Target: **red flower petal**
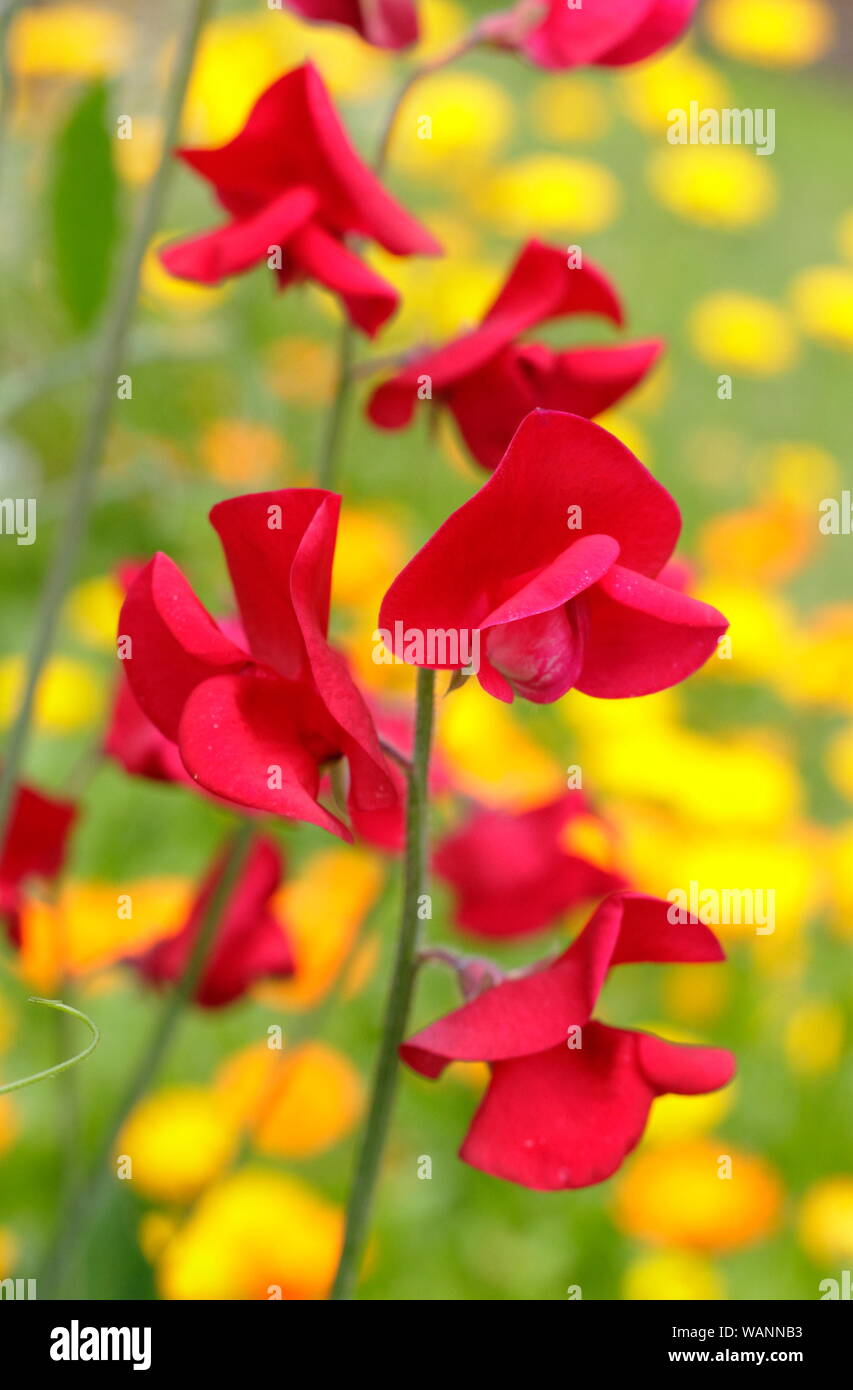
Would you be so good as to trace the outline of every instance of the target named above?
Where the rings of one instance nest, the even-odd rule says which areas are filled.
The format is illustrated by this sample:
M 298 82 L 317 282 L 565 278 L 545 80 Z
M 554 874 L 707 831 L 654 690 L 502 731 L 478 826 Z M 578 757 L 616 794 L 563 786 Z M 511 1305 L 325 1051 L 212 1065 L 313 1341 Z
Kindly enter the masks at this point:
M 123 666 L 138 704 L 161 732 L 176 743 L 181 715 L 188 695 L 199 683 L 220 672 L 241 669 L 249 659 L 221 630 L 195 595 L 179 569 L 168 557 L 159 552 L 139 573 L 128 590 L 119 619 L 119 636 L 131 638 L 131 651 Z
M 615 698 L 639 696 L 656 692 L 676 684 L 697 670 L 715 651 L 719 637 L 727 630 L 727 620 L 714 608 L 640 574 L 615 565 L 586 596 L 590 617 L 583 669 L 576 688 L 594 697 Z
M 303 741 L 293 713 L 300 703 L 300 689 L 256 670 L 247 675 L 221 675 L 199 684 L 187 699 L 180 725 L 179 744 L 184 763 L 191 776 L 209 791 L 241 805 L 317 825 L 349 841 L 350 831 L 318 803 L 319 773 L 316 760 Z
M 598 61 L 607 66 L 624 65 L 639 62 L 675 41 L 689 27 L 699 0 L 656 0 L 646 17 L 630 36 L 607 51 Z
M 287 6 L 308 20 L 337 22 L 353 29 L 372 45 L 393 50 L 405 47 L 416 41 L 418 34 L 417 14 L 412 0 L 287 0 Z
M 166 269 L 176 277 L 208 284 L 216 284 L 229 276 L 243 272 L 269 256 L 271 247 L 287 249 L 297 229 L 304 226 L 317 207 L 317 196 L 308 188 L 296 187 L 281 194 L 250 217 L 235 220 L 200 236 L 172 244 L 161 251 L 160 258 Z
M 300 229 L 291 240 L 288 250 L 296 268 L 340 296 L 353 323 L 369 336 L 373 336 L 395 311 L 399 302 L 399 294 L 391 285 L 366 265 L 341 242 L 318 225 L 312 223 Z

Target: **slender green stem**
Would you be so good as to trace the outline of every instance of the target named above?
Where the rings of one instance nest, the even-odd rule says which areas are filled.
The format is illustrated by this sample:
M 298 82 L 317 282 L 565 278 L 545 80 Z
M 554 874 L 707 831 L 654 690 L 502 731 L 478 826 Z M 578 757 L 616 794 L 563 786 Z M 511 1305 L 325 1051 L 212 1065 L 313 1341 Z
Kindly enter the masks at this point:
M 52 648 L 62 603 L 87 531 L 94 494 L 94 486 L 107 435 L 116 392 L 116 383 L 137 297 L 141 266 L 157 225 L 171 161 L 171 151 L 179 133 L 181 113 L 201 31 L 214 0 L 192 0 L 170 83 L 164 116 L 164 141 L 158 167 L 144 196 L 126 258 L 107 311 L 96 371 L 96 383 L 86 423 L 72 469 L 70 490 L 62 532 L 47 575 L 37 618 L 20 708 L 10 733 L 0 780 L 0 839 L 2 843 L 28 735 L 40 676 Z
M 377 173 L 381 175 L 384 171 L 387 163 L 396 122 L 405 99 L 416 84 L 424 78 L 444 68 L 469 52 L 482 40 L 479 26 L 475 26 L 471 31 L 449 49 L 413 68 L 406 74 L 395 95 L 381 132 L 377 155 L 374 166 Z
M 51 1009 L 76 1018 L 85 1023 L 92 1033 L 92 1040 L 82 1051 L 43 1070 L 19 1080 L 0 1086 L 0 1095 L 19 1090 L 41 1081 L 60 1075 L 72 1068 L 91 1054 L 99 1043 L 100 1033 L 95 1023 L 84 1013 L 60 1001 L 31 996 L 28 1002 L 40 1004 Z
M 88 1175 L 71 1196 L 55 1241 L 46 1257 L 39 1282 L 49 1298 L 61 1294 L 64 1280 L 71 1271 L 90 1223 L 98 1211 L 110 1173 L 109 1163 L 117 1139 L 128 1117 L 150 1085 L 172 1040 L 179 1021 L 201 978 L 216 932 L 247 857 L 256 828 L 252 820 L 246 819 L 234 835 L 221 872 L 202 919 L 184 973 L 166 998 L 148 1044 L 109 1126 L 102 1139 Z
M 428 831 L 428 779 L 433 720 L 435 672 L 423 669 L 418 671 L 415 741 L 408 785 L 403 900 L 396 958 L 389 989 L 367 1120 L 358 1155 L 347 1210 L 346 1229 L 341 1257 L 331 1297 L 339 1301 L 353 1298 L 370 1220 L 371 1210 L 394 1102 L 399 1073 L 398 1048 L 403 1040 L 417 967 L 420 899 L 425 890 Z
M 346 315 L 341 324 L 338 348 L 337 367 L 337 378 L 334 396 L 322 444 L 317 470 L 317 486 L 331 490 L 335 485 L 345 419 L 353 384 L 353 366 L 355 342 L 353 326 Z

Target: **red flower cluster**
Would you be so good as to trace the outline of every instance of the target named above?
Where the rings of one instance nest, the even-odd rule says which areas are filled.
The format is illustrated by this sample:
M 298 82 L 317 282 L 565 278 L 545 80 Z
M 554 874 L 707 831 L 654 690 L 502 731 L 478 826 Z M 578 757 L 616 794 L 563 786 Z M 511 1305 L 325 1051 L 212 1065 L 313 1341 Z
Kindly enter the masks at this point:
M 477 676 L 485 691 L 499 699 L 511 702 L 516 693 L 536 703 L 553 702 L 574 687 L 589 695 L 608 698 L 650 694 L 682 681 L 709 658 L 728 623 L 718 611 L 659 580 L 680 532 L 680 514 L 672 497 L 619 441 L 596 425 L 575 415 L 536 410 L 522 422 L 497 470 L 479 492 L 452 514 L 390 586 L 381 606 L 380 625 L 399 655 L 414 665 L 461 670 L 462 662 L 430 657 L 426 642 L 413 658 L 407 634 L 446 633 L 476 635 L 480 650 Z
M 551 319 L 564 316 L 597 315 L 620 325 L 624 315 L 615 289 L 600 270 L 588 262 L 573 269 L 564 250 L 531 239 L 522 249 L 501 291 L 476 329 L 434 351 L 413 357 L 397 375 L 374 390 L 367 412 L 374 425 L 397 430 L 411 422 L 417 399 L 428 389 L 428 398 L 448 406 L 473 457 L 489 471 L 498 465 L 522 419 L 537 406 L 593 417 L 611 406 L 643 379 L 663 348 L 659 339 L 611 347 L 589 347 L 557 352 L 542 344 L 518 342 L 522 335 Z
M 396 834 L 400 811 L 399 790 L 386 765 L 369 712 L 342 658 L 327 642 L 331 572 L 340 497 L 317 489 L 287 489 L 241 497 L 216 505 L 210 514 L 225 551 L 241 619 L 233 637 L 206 612 L 180 571 L 167 556 L 158 553 L 132 582 L 121 612 L 119 632 L 131 644 L 125 666 L 131 689 L 142 711 L 177 748 L 190 777 L 208 792 L 248 807 L 316 824 L 348 840 L 352 833 L 318 799 L 322 768 L 342 758 L 349 764 L 348 804 L 352 819 L 370 825 L 379 839 L 386 824 Z
M 520 813 L 499 809 L 477 808 L 465 823 L 438 844 L 433 859 L 434 872 L 455 890 L 454 924 L 481 937 L 510 939 L 533 933 L 554 923 L 562 914 L 626 885 L 618 876 L 600 868 L 564 847 L 563 836 L 573 820 L 589 812 L 581 792 L 569 792 L 553 801 Z
M 731 1053 L 718 1048 L 674 1044 L 645 1033 L 611 1027 L 591 1017 L 609 970 L 625 962 L 688 963 L 723 961 L 724 954 L 712 932 L 698 921 L 676 926 L 669 923 L 667 902 L 628 892 L 606 899 L 570 948 L 557 959 L 488 988 L 461 1007 L 416 1034 L 401 1047 L 401 1057 L 415 1072 L 435 1080 L 452 1060 L 489 1062 L 492 1078 L 459 1154 L 466 1162 L 490 1174 L 540 1191 L 574 1188 L 602 1182 L 613 1173 L 642 1136 L 653 1099 L 665 1093 L 698 1094 L 716 1090 L 729 1082 L 735 1070 Z
M 222 913 L 195 992 L 195 1002 L 205 1007 L 219 1007 L 235 1001 L 259 978 L 290 976 L 294 971 L 293 952 L 284 926 L 272 913 L 268 902 L 281 884 L 284 862 L 272 841 L 259 837 L 253 844 L 241 874 Z M 183 975 L 210 902 L 225 870 L 224 857 L 220 857 L 206 880 L 192 908 L 185 926 L 141 955 L 127 960 L 147 982 L 157 986 L 178 981 Z
M 281 289 L 300 279 L 312 279 L 339 296 L 353 324 L 372 336 L 394 311 L 399 299 L 397 291 L 367 267 L 346 244 L 348 234 L 371 239 L 395 255 L 440 254 L 441 248 L 431 235 L 388 195 L 353 149 L 317 70 L 309 63 L 286 74 L 260 96 L 240 133 L 221 148 L 182 150 L 177 153 L 212 186 L 230 221 L 211 232 L 164 249 L 162 263 L 175 276 L 211 285 L 266 261 L 274 268 Z

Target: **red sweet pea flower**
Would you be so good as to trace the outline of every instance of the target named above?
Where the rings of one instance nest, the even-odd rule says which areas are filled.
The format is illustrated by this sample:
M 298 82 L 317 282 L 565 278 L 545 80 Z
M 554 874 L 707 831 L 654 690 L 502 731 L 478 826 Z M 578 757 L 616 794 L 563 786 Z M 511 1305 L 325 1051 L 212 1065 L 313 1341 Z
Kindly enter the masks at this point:
M 163 553 L 154 557 L 131 585 L 121 612 L 119 633 L 132 642 L 125 668 L 135 699 L 162 734 L 177 745 L 186 771 L 207 791 L 241 805 L 316 824 L 348 840 L 351 832 L 317 800 L 323 767 L 345 757 L 349 766 L 349 806 L 352 817 L 379 822 L 399 814 L 398 794 L 383 757 L 370 715 L 343 659 L 327 642 L 330 583 L 340 498 L 322 490 L 286 489 L 235 498 L 214 506 L 210 517 L 224 547 L 246 641 L 232 639 L 198 601 L 178 567 Z
M 611 347 L 590 347 L 557 352 L 542 344 L 518 342 L 522 335 L 553 317 L 590 314 L 623 323 L 622 307 L 614 288 L 599 269 L 591 264 L 570 269 L 565 251 L 531 239 L 522 249 L 505 283 L 479 327 L 437 350 L 414 358 L 396 376 L 375 389 L 368 406 L 369 419 L 382 428 L 399 429 L 410 423 L 423 383 L 428 380 L 432 399 L 448 406 L 473 457 L 490 471 L 498 465 L 520 421 L 537 406 L 591 417 L 610 407 L 641 380 L 661 353 L 662 342 L 651 340 Z
M 536 703 L 553 702 L 573 687 L 604 699 L 656 693 L 686 678 L 710 656 L 728 623 L 716 610 L 656 580 L 673 550 L 680 530 L 680 515 L 674 500 L 622 444 L 602 428 L 577 416 L 536 410 L 521 423 L 500 466 L 479 492 L 452 514 L 389 587 L 378 617 L 386 644 L 410 664 L 441 669 L 471 668 L 489 694 L 510 703 L 516 693 Z
M 58 875 L 64 862 L 68 839 L 78 810 L 74 804 L 45 796 L 33 789 L 21 784 L 16 791 L 6 832 L 0 850 L 0 913 L 16 915 L 19 904 L 21 888 L 28 878 L 39 878 L 50 881 Z
M 395 50 L 403 48 L 418 40 L 418 20 L 413 0 L 287 0 L 288 7 L 309 21 L 332 22 L 344 25 L 354 30 L 369 43 L 376 47 Z
M 432 862 L 436 874 L 455 889 L 454 924 L 478 936 L 511 939 L 540 930 L 582 903 L 595 900 L 625 884 L 621 878 L 564 849 L 561 838 L 571 820 L 588 812 L 584 797 L 576 791 L 521 814 L 501 809 L 477 808 L 463 826 L 439 842 Z
M 123 679 L 115 696 L 110 725 L 104 741 L 104 754 L 117 762 L 129 773 L 152 780 L 177 783 L 197 789 L 197 785 L 184 766 L 177 746 L 162 734 L 143 711 L 128 684 Z
M 195 1001 L 205 1007 L 218 1007 L 229 1003 L 243 994 L 259 978 L 290 976 L 294 970 L 293 952 L 284 927 L 270 910 L 269 901 L 281 884 L 283 864 L 279 851 L 269 839 L 259 837 L 254 843 L 224 911 L 205 967 L 195 993 Z M 146 981 L 157 986 L 174 982 L 182 977 L 207 908 L 225 868 L 224 855 L 214 867 L 197 897 L 185 926 L 177 934 L 158 943 L 143 954 L 128 961 Z
M 176 276 L 212 285 L 265 261 L 274 264 L 281 289 L 303 278 L 313 279 L 339 296 L 353 324 L 372 336 L 393 312 L 399 299 L 396 291 L 360 261 L 344 240 L 350 234 L 372 239 L 395 255 L 440 254 L 441 249 L 429 233 L 385 192 L 375 175 L 363 164 L 352 147 L 316 69 L 309 63 L 283 76 L 260 96 L 241 132 L 226 145 L 212 149 L 183 149 L 177 153 L 212 186 L 231 220 L 209 233 L 168 247 L 161 255 L 165 267 Z M 272 260 L 280 248 L 280 265 Z
M 615 894 L 603 903 L 572 946 L 558 958 L 518 978 L 506 979 L 418 1033 L 401 1047 L 401 1057 L 414 1070 L 433 1080 L 453 1060 L 484 1061 L 491 1065 L 491 1080 L 459 1154 L 466 1162 L 490 1174 L 542 1191 L 593 1185 L 611 1176 L 642 1136 L 653 1099 L 665 1093 L 700 1094 L 725 1086 L 735 1072 L 732 1054 L 719 1048 L 673 1044 L 649 1034 L 615 1028 L 590 1019 L 609 968 L 626 962 L 707 962 L 725 959 L 713 932 L 697 921 L 682 925 L 669 924 L 667 902 L 637 894 Z
M 506 13 L 488 17 L 481 26 L 484 36 L 501 46 L 519 50 L 539 66 L 552 69 L 564 69 L 585 65 L 621 66 L 638 62 L 650 56 L 680 37 L 691 21 L 699 0 L 591 0 L 585 0 L 581 6 L 573 6 L 565 0 L 522 0 Z

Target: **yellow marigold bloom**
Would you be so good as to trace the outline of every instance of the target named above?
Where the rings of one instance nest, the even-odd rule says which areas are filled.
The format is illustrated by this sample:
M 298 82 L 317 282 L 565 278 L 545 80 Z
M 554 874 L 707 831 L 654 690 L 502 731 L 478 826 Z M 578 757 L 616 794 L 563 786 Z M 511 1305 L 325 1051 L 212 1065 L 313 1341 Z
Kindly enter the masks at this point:
M 792 701 L 822 705 L 853 713 L 853 603 L 828 604 L 810 616 L 808 627 L 789 648 L 787 661 L 779 674 L 779 688 L 784 695 Z
M 773 504 L 794 508 L 803 513 L 813 523 L 815 514 L 815 498 L 832 495 L 841 486 L 839 465 L 834 457 L 819 446 L 806 441 L 796 442 L 791 441 L 765 447 L 756 454 L 756 460 L 766 477 Z
M 434 57 L 443 52 L 456 40 L 461 38 L 467 26 L 467 16 L 464 10 L 450 0 L 422 0 L 418 7 L 420 37 L 417 44 L 409 51 L 413 61 L 419 62 Z
M 18 1128 L 18 1124 L 14 1101 L 11 1095 L 0 1095 L 0 1155 L 10 1148 L 14 1141 Z
M 783 1194 L 778 1175 L 762 1157 L 733 1149 L 723 1141 L 696 1140 L 644 1150 L 630 1163 L 618 1185 L 616 1195 L 616 1219 L 621 1229 L 634 1237 L 693 1250 L 720 1251 L 734 1250 L 769 1236 L 778 1224 Z M 731 1164 L 731 1177 L 721 1176 L 727 1172 L 727 1158 Z
M 791 1071 L 806 1076 L 816 1075 L 832 1070 L 837 1066 L 844 1043 L 844 1015 L 839 1005 L 832 1001 L 815 999 L 806 1001 L 799 1005 L 789 1017 L 785 1033 L 785 1049 Z
M 395 125 L 390 148 L 390 163 L 410 175 L 446 184 L 448 180 L 465 182 L 471 178 L 472 169 L 480 169 L 492 161 L 505 144 L 513 125 L 513 105 L 502 86 L 488 78 L 467 72 L 441 71 L 417 84 L 403 100 Z
M 266 983 L 256 989 L 257 997 L 286 1008 L 308 1009 L 326 993 L 349 955 L 359 929 L 382 889 L 385 873 L 381 859 L 367 850 L 351 848 L 325 851 L 314 856 L 296 872 L 277 893 L 272 905 L 276 916 L 286 924 L 296 958 L 296 973 L 293 979 Z M 348 977 L 348 989 L 353 990 L 364 982 L 364 966 L 373 957 L 366 942 L 359 950 Z
M 716 1128 L 731 1108 L 735 1089 L 730 1085 L 720 1091 L 698 1096 L 665 1095 L 658 1098 L 653 1104 L 648 1125 L 642 1141 L 644 1147 L 665 1143 L 671 1143 L 694 1138 Z M 660 1028 L 654 1028 L 654 1032 L 661 1033 Z
M 622 196 L 620 185 L 607 167 L 588 160 L 572 158 L 556 154 L 531 154 L 501 168 L 476 191 L 475 202 L 479 213 L 493 221 L 499 230 L 511 236 L 526 236 L 534 226 L 540 236 L 557 235 L 578 236 L 604 230 L 611 225 L 620 211 Z
M 368 257 L 373 269 L 397 289 L 401 297 L 401 308 L 383 335 L 383 344 L 392 352 L 440 341 L 466 331 L 478 323 L 494 298 L 505 276 L 505 268 L 477 257 L 450 255 L 415 265 L 413 259 L 396 258 L 376 249 Z
M 13 71 L 22 76 L 37 77 L 71 77 L 96 78 L 117 72 L 126 62 L 132 39 L 131 25 L 121 16 L 94 5 L 70 3 L 49 5 L 36 9 L 30 6 L 21 9 L 13 19 L 9 42 L 10 61 Z
M 774 67 L 802 67 L 822 57 L 830 49 L 835 33 L 835 22 L 829 6 L 822 0 L 711 0 L 703 12 L 708 33 L 716 46 L 726 55 L 748 62 Z
M 231 1158 L 237 1143 L 237 1127 L 232 1116 L 213 1093 L 199 1087 L 182 1086 L 160 1090 L 145 1098 L 131 1114 L 116 1142 L 115 1157 L 130 1159 L 129 1180 L 138 1190 L 154 1200 L 182 1204 L 192 1201 L 202 1189 L 212 1182 Z
M 445 700 L 437 732 L 437 742 L 451 769 L 455 784 L 464 792 L 486 804 L 526 809 L 559 794 L 566 787 L 566 774 L 553 757 L 532 740 L 506 707 L 486 696 L 472 679 Z
M 694 307 L 688 321 L 688 333 L 695 353 L 703 361 L 725 373 L 741 372 L 758 377 L 772 376 L 790 370 L 798 357 L 798 342 L 793 324 L 785 311 L 770 301 L 739 291 L 721 291 L 704 297 Z
M 751 150 L 731 145 L 686 145 L 665 147 L 653 155 L 648 165 L 648 180 L 652 192 L 669 211 L 701 226 L 727 230 L 756 225 L 767 217 L 776 204 L 777 194 L 775 180 L 766 160 L 758 157 Z
M 114 144 L 116 166 L 119 174 L 126 182 L 133 186 L 145 184 L 153 177 L 159 161 L 163 136 L 162 123 L 156 118 L 134 115 L 131 138 L 117 139 Z
M 621 1296 L 626 1301 L 721 1300 L 726 1296 L 721 1277 L 708 1259 L 689 1251 L 661 1251 L 647 1253 L 637 1257 L 627 1267 L 622 1280 Z
M 95 648 L 106 651 L 115 651 L 119 612 L 124 598 L 122 586 L 114 575 L 103 575 L 81 582 L 71 592 L 65 606 L 65 617 L 73 633 L 82 641 Z
M 54 903 L 28 898 L 21 909 L 21 945 L 18 964 L 25 981 L 45 994 L 55 988 L 63 973 L 80 974 L 106 967 L 182 928 L 194 893 L 192 885 L 184 878 L 166 877 L 132 881 L 120 886 L 74 882 L 65 884 Z
M 166 1245 L 157 1264 L 157 1281 L 161 1296 L 167 1299 L 217 1300 L 322 1299 L 328 1294 L 335 1272 L 343 1233 L 342 1212 L 299 1180 L 279 1173 L 249 1167 L 222 1181 L 204 1194 L 186 1222 Z
M 38 685 L 35 704 L 34 723 L 37 730 L 46 734 L 61 735 L 89 726 L 97 721 L 103 708 L 105 697 L 104 685 L 92 668 L 80 660 L 64 657 L 54 657 L 47 663 Z M 0 728 L 6 728 L 15 717 L 23 689 L 25 674 L 25 663 L 22 657 L 15 656 L 0 661 Z
M 799 1215 L 799 1234 L 803 1245 L 813 1259 L 818 1263 L 850 1260 L 853 1256 L 853 1176 L 839 1175 L 823 1179 L 810 1188 L 803 1199 Z
M 334 559 L 333 576 L 334 603 L 366 609 L 375 621 L 381 599 L 395 576 L 405 564 L 410 552 L 400 527 L 388 514 L 378 509 L 344 507 L 341 514 Z
M 310 408 L 327 404 L 331 399 L 335 389 L 336 359 L 334 348 L 324 341 L 301 337 L 289 337 L 276 342 L 268 349 L 266 379 L 269 388 L 276 396 L 290 403 Z
M 849 725 L 834 736 L 828 746 L 826 753 L 826 763 L 828 774 L 835 785 L 848 800 L 853 802 L 853 725 Z
M 701 678 L 766 683 L 776 686 L 789 680 L 795 651 L 800 638 L 795 615 L 788 601 L 759 584 L 731 582 L 719 572 L 700 585 L 696 596 L 717 607 L 730 620 L 730 627 L 718 647 L 717 652 L 703 667 Z
M 814 551 L 818 538 L 813 505 L 808 513 L 789 503 L 774 501 L 714 517 L 703 525 L 697 549 L 698 557 L 711 571 L 724 571 L 733 581 L 757 581 L 773 584 L 789 578 L 803 567 Z
M 567 75 L 549 75 L 538 82 L 531 97 L 530 106 L 533 123 L 538 133 L 559 143 L 594 141 L 607 133 L 611 124 L 611 110 L 601 85 L 589 76 Z
M 182 143 L 213 145 L 223 143 L 233 137 L 241 127 L 261 92 L 287 69 L 289 28 L 288 19 L 268 12 L 260 15 L 231 15 L 212 20 L 205 25 L 193 70 L 184 111 Z
M 696 101 L 700 108 L 720 108 L 730 105 L 728 86 L 721 74 L 693 52 L 688 43 L 683 42 L 648 61 L 623 70 L 617 78 L 628 117 L 650 134 L 657 136 L 668 131 L 672 109 L 689 111 L 690 101 Z
M 360 1074 L 345 1055 L 321 1042 L 308 1042 L 289 1052 L 285 1038 L 283 1051 L 273 1050 L 263 1043 L 240 1051 L 220 1068 L 215 1085 L 218 1102 L 253 1136 L 254 1147 L 268 1156 L 304 1158 L 324 1152 L 345 1137 L 356 1126 L 363 1108 L 364 1091 Z
M 827 346 L 853 350 L 853 269 L 846 266 L 825 265 L 806 269 L 797 276 L 793 284 L 791 294 L 794 312 L 804 332 Z
M 212 422 L 203 430 L 199 443 L 199 449 L 202 461 L 210 474 L 223 483 L 252 485 L 266 482 L 279 487 L 286 481 L 282 476 L 289 463 L 288 451 L 279 433 L 265 424 L 235 419 L 223 419 Z

